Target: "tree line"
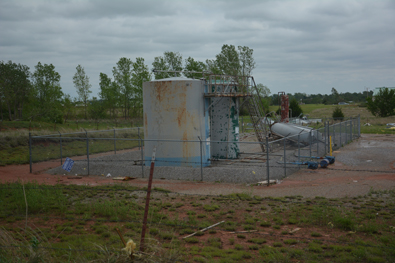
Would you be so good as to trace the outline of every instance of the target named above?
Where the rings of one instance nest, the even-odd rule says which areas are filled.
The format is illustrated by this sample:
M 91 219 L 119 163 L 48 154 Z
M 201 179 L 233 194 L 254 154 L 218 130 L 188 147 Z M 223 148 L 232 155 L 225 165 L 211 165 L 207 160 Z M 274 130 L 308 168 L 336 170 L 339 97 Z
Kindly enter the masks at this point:
M 73 98 L 63 92 L 60 83 L 61 76 L 55 69 L 53 64 L 42 64 L 38 62 L 33 72 L 25 65 L 14 63 L 12 61 L 0 62 L 0 111 L 1 119 L 16 120 L 41 120 L 60 123 L 75 116 L 75 105 L 83 107 L 83 113 L 80 117 L 97 119 L 106 118 L 116 118 L 120 115 L 125 118 L 142 116 L 142 84 L 147 81 L 182 75 L 189 78 L 199 78 L 203 76 L 195 72 L 209 71 L 216 74 L 239 75 L 250 75 L 255 67 L 255 62 L 253 56 L 253 50 L 245 46 L 223 45 L 220 52 L 213 60 L 199 61 L 191 57 L 184 59 L 179 52 L 164 52 L 163 56 L 155 57 L 152 65 L 153 69 L 164 71 L 185 71 L 185 73 L 151 72 L 145 62 L 144 58 L 138 57 L 133 61 L 129 58 L 121 57 L 112 70 L 112 77 L 102 72 L 99 75 L 99 94 L 90 98 L 92 87 L 82 65 L 76 66 L 76 71 L 73 77 L 73 82 L 79 97 Z
M 224 44 L 215 58 L 198 61 L 191 57 L 185 58 L 178 52 L 165 51 L 163 56 L 155 57 L 151 67 L 159 71 L 151 72 L 142 57 L 137 57 L 134 61 L 125 57 L 120 58 L 112 70 L 112 77 L 102 72 L 99 75 L 99 93 L 91 98 L 92 88 L 84 68 L 80 65 L 76 66 L 76 71 L 73 77 L 73 82 L 79 97 L 73 98 L 63 92 L 60 83 L 61 76 L 55 69 L 54 64 L 42 64 L 38 62 L 33 72 L 25 65 L 15 63 L 11 61 L 6 62 L 0 61 L 0 113 L 1 119 L 16 120 L 41 120 L 51 122 L 61 123 L 65 120 L 76 117 L 98 119 L 124 117 L 122 118 L 141 117 L 143 99 L 142 88 L 143 82 L 164 78 L 184 76 L 190 78 L 202 78 L 201 74 L 195 73 L 206 71 L 216 74 L 237 75 L 251 75 L 256 65 L 253 55 L 253 49 L 245 46 L 237 46 Z M 365 95 L 371 96 L 373 94 L 353 93 L 339 93 L 333 87 L 330 95 L 307 95 L 303 93 L 288 94 L 293 103 L 335 104 L 343 101 L 366 102 Z M 279 99 L 277 94 L 270 95 L 270 89 L 259 82 L 256 87 L 263 98 L 263 104 L 267 111 L 270 105 L 278 105 Z M 75 108 L 79 108 L 78 113 Z M 182 73 L 178 71 L 186 71 Z

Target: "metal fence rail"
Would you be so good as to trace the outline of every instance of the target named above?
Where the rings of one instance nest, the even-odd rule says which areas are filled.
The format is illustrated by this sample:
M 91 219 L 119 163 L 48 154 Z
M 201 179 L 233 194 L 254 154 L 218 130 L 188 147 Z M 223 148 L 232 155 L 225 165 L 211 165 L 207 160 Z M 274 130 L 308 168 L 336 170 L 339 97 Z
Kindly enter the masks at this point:
M 201 181 L 215 181 L 239 183 L 255 183 L 263 181 L 280 180 L 304 167 L 315 166 L 309 162 L 321 162 L 319 158 L 329 155 L 331 149 L 336 150 L 360 136 L 360 116 L 339 122 L 324 120 L 324 127 L 273 141 L 268 138 L 263 143 L 267 151 L 263 153 L 259 142 L 253 141 L 253 136 L 240 136 L 242 140 L 238 142 L 218 141 L 188 140 L 152 140 L 144 139 L 142 128 L 115 129 L 100 131 L 89 131 L 73 133 L 63 133 L 41 136 L 29 136 L 30 172 L 33 172 L 34 163 L 45 161 L 52 161 L 59 166 L 49 171 L 54 174 L 75 175 L 89 175 L 147 177 L 149 172 L 150 152 L 145 143 L 155 142 L 157 149 L 161 147 L 168 149 L 181 148 L 190 151 L 188 157 L 182 158 L 169 158 L 157 154 L 154 178 L 159 178 Z M 207 154 L 205 145 L 212 146 L 223 144 L 225 149 L 231 145 L 237 148 L 238 158 L 228 159 L 204 158 L 213 155 Z M 61 168 L 66 156 L 74 159 L 74 165 L 71 172 L 67 172 Z

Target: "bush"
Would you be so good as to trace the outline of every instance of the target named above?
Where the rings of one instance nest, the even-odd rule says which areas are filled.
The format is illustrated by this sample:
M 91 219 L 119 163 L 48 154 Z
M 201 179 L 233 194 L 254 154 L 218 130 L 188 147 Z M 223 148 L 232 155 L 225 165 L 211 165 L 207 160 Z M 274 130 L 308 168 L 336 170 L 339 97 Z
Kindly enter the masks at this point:
M 344 119 L 344 115 L 340 106 L 336 106 L 332 114 L 332 118 L 337 119 L 343 120 Z
M 376 116 L 385 117 L 395 115 L 395 89 L 382 88 L 379 92 L 374 98 L 374 101 L 370 96 L 367 100 L 367 108 L 372 114 Z
M 298 102 L 294 97 L 293 99 L 291 99 L 289 107 L 292 111 L 292 116 L 290 117 L 296 117 L 300 116 L 303 112 L 303 111 Z

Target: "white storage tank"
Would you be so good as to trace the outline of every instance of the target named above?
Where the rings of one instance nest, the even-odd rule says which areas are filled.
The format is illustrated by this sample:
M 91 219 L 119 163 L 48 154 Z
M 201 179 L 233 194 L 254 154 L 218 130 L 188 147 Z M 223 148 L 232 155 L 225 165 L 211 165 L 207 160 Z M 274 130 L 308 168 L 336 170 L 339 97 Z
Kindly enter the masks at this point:
M 156 157 L 155 166 L 180 166 L 199 167 L 201 162 L 200 155 L 201 150 L 199 142 L 187 142 L 190 141 L 199 141 L 199 136 L 202 141 L 209 141 L 209 119 L 205 111 L 205 107 L 208 103 L 204 97 L 205 89 L 204 81 L 200 80 L 178 77 L 150 81 L 143 84 L 144 137 L 145 141 L 144 153 L 145 165 L 149 167 L 154 146 L 156 146 Z M 208 166 L 210 157 L 210 144 L 206 142 L 202 144 L 203 166 Z M 151 140 L 181 140 L 185 142 L 149 141 Z

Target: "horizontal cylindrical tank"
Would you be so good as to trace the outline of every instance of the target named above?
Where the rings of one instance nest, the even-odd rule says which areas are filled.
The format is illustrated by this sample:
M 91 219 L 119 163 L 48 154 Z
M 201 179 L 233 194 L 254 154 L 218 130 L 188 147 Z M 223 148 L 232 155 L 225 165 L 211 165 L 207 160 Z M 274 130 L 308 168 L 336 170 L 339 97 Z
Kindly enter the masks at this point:
M 323 137 L 321 133 L 316 130 L 311 129 L 313 128 L 298 126 L 293 124 L 285 123 L 274 123 L 271 127 L 271 132 L 282 137 L 289 137 L 289 139 L 294 141 L 298 141 L 298 134 L 300 135 L 299 138 L 299 142 L 309 144 L 310 142 L 310 130 L 312 135 L 311 141 L 314 142 L 317 140 L 323 141 Z
M 149 166 L 153 149 L 156 145 L 156 155 L 155 166 L 182 166 L 199 167 L 201 164 L 201 151 L 203 164 L 205 166 L 209 165 L 210 153 L 210 144 L 206 142 L 202 143 L 198 142 L 199 138 L 203 141 L 209 141 L 209 120 L 207 114 L 204 114 L 206 101 L 204 97 L 205 87 L 203 80 L 192 79 L 176 77 L 151 81 L 143 84 L 144 139 L 153 140 L 179 140 L 183 142 L 149 141 L 145 141 L 144 153 L 145 165 Z

